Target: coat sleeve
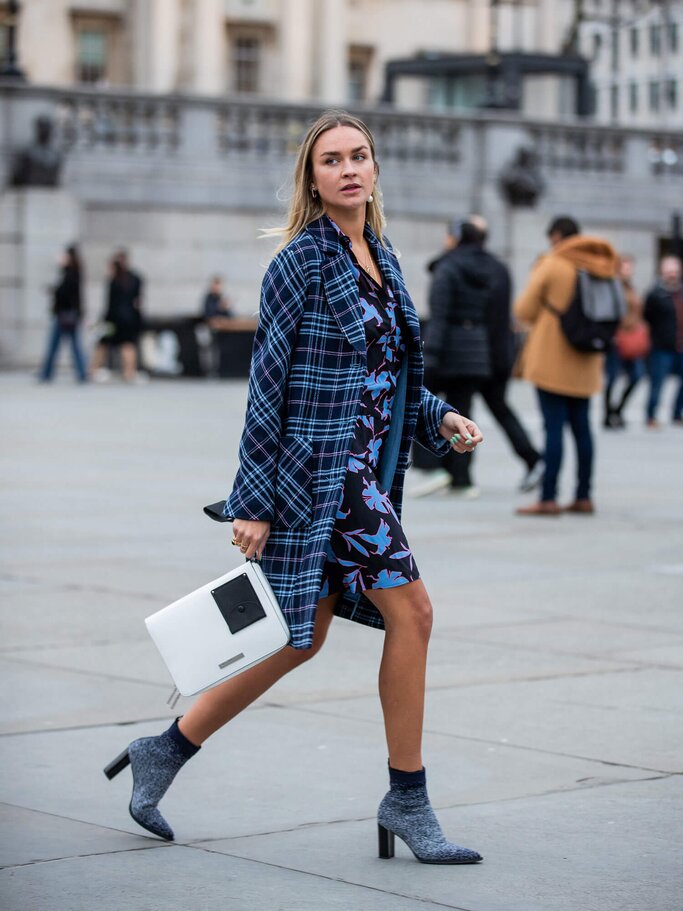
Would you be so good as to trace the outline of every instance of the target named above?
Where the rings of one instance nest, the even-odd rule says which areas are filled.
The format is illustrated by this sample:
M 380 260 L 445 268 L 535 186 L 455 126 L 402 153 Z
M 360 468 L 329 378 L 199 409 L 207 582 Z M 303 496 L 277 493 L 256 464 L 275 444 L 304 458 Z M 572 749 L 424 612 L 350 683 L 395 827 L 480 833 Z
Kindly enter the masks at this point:
M 456 409 L 433 394 L 423 386 L 421 390 L 421 401 L 415 433 L 415 440 L 426 449 L 438 456 L 444 456 L 450 449 L 450 442 L 440 435 L 439 428 L 443 420 L 444 415 L 451 411 L 458 413 Z
M 542 259 L 534 268 L 526 286 L 515 302 L 514 307 L 514 314 L 522 322 L 532 324 L 537 320 L 545 298 L 550 266 L 548 259 Z
M 278 450 L 282 429 L 283 405 L 294 346 L 306 299 L 307 273 L 305 255 L 299 250 L 285 249 L 271 262 L 262 284 L 258 327 L 255 336 L 250 373 L 245 424 L 239 448 L 240 464 L 233 487 L 224 509 L 224 518 L 272 521 L 274 514 L 274 497 Z

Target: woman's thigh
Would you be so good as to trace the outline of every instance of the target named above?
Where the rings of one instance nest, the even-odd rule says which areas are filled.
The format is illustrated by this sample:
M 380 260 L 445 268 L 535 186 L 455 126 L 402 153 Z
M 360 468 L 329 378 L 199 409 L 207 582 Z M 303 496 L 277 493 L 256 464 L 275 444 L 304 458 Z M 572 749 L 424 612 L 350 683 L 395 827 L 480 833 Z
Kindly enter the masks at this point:
M 410 628 L 417 629 L 428 634 L 431 629 L 432 617 L 432 605 L 423 581 L 420 579 L 397 587 L 386 589 L 368 589 L 363 593 L 379 611 L 383 618 L 387 632 L 400 628 Z

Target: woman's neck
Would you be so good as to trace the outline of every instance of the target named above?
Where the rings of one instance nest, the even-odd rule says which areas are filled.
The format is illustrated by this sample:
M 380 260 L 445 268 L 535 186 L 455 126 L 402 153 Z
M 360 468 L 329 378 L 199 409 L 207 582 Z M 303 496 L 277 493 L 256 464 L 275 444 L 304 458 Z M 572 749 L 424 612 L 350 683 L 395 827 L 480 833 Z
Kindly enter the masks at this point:
M 345 234 L 350 238 L 351 242 L 356 248 L 362 244 L 365 225 L 365 207 L 350 211 L 346 210 L 337 210 L 332 207 L 328 207 L 325 212 L 335 223 L 341 230 Z

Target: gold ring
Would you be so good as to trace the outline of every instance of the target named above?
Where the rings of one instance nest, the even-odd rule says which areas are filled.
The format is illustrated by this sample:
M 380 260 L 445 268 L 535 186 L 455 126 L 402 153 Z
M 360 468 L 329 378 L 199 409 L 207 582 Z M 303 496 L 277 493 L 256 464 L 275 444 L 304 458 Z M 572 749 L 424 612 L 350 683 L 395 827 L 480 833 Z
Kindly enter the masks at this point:
M 233 546 L 241 546 L 240 542 L 238 542 L 234 537 L 231 542 Z

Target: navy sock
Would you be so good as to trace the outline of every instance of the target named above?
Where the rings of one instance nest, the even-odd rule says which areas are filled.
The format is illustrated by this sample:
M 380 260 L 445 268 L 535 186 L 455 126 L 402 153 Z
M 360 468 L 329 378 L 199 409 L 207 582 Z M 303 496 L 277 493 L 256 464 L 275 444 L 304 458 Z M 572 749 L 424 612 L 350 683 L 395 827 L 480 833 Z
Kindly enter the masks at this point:
M 187 759 L 191 758 L 202 748 L 194 744 L 181 732 L 178 726 L 178 719 L 177 717 L 166 732 L 176 744 Z
M 426 771 L 424 767 L 419 770 L 410 772 L 395 769 L 389 766 L 390 786 L 392 788 L 399 786 L 403 788 L 408 787 L 418 787 L 426 785 Z

